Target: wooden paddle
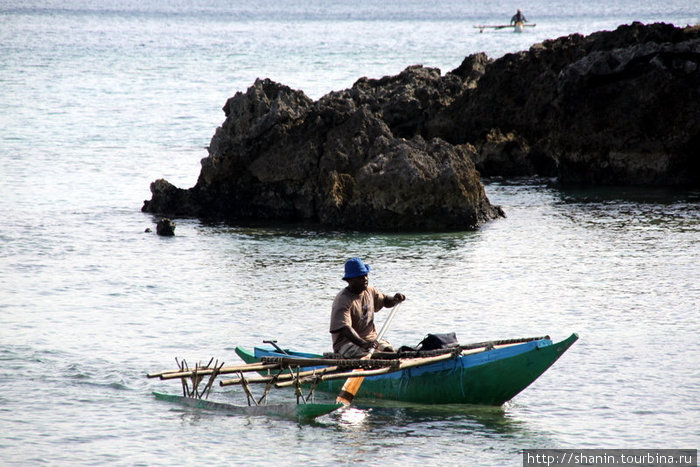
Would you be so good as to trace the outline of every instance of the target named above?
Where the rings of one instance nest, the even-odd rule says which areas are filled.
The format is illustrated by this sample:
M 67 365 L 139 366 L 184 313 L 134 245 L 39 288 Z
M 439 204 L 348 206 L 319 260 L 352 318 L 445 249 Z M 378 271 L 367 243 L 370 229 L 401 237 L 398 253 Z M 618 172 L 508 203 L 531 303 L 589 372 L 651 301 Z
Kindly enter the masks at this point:
M 360 387 L 364 380 L 364 377 L 352 377 L 347 379 L 336 399 L 336 403 L 341 403 L 348 406 L 352 401 L 359 390 Z M 392 310 L 383 325 L 377 337 L 376 342 L 380 341 L 384 335 L 397 311 L 402 302 L 399 302 Z M 369 359 L 376 349 L 374 347 L 370 349 L 370 350 L 368 355 L 362 358 Z M 359 372 L 363 370 L 355 370 Z

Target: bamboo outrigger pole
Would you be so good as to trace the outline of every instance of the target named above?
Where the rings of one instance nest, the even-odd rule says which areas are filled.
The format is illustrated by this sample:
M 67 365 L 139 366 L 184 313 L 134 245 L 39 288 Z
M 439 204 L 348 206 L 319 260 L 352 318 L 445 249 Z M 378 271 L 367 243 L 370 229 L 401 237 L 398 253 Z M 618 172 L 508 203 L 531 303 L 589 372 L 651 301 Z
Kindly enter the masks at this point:
M 336 372 L 322 373 L 318 373 L 314 375 L 300 375 L 299 380 L 302 384 L 317 381 L 326 381 L 345 378 L 356 379 L 363 379 L 364 377 L 371 376 L 381 375 L 430 364 L 454 358 L 459 353 L 459 349 L 455 349 L 451 352 L 432 357 L 416 358 L 406 361 L 401 361 L 394 365 L 369 370 L 365 369 L 357 369 L 350 372 L 344 372 L 340 373 Z M 290 381 L 282 381 L 275 384 L 275 387 L 280 388 L 291 386 L 294 383 Z M 360 374 L 362 376 L 353 376 Z
M 341 368 L 337 366 L 332 366 L 324 368 L 312 370 L 302 371 L 298 373 L 291 373 L 277 374 L 268 376 L 264 376 L 247 378 L 248 383 L 266 383 L 270 381 L 283 381 L 292 380 L 295 378 L 316 375 L 316 376 L 337 371 Z M 241 378 L 237 378 L 235 379 L 229 379 L 218 382 L 221 387 L 225 386 L 241 384 Z
M 237 373 L 241 371 L 259 371 L 279 368 L 279 364 L 274 364 L 254 363 L 227 367 L 223 367 L 216 370 L 217 374 L 224 374 Z M 162 380 L 173 379 L 192 376 L 195 371 L 183 368 L 179 370 L 171 371 L 166 371 L 146 374 L 148 378 L 154 378 L 158 377 Z M 211 375 L 215 370 L 212 368 L 199 368 L 197 375 Z

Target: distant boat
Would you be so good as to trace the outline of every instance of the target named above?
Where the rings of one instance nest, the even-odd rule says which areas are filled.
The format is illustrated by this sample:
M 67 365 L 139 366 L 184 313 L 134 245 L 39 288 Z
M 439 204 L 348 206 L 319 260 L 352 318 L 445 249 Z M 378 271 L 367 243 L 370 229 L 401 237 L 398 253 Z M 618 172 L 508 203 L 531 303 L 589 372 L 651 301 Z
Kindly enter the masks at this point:
M 500 29 L 513 28 L 513 31 L 518 33 L 523 32 L 524 28 L 529 27 L 535 27 L 537 24 L 525 24 L 519 21 L 513 24 L 499 25 L 477 25 L 473 27 L 480 29 L 480 33 L 483 33 L 484 29 Z

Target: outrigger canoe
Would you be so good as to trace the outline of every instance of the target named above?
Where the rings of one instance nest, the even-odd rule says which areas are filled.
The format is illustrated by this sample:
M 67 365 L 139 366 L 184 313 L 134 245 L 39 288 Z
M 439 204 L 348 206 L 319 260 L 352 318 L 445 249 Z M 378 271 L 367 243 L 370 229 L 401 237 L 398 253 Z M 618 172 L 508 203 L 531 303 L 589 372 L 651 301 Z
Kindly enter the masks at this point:
M 513 28 L 513 31 L 517 33 L 523 32 L 525 27 L 535 27 L 537 24 L 525 24 L 522 22 L 517 22 L 513 24 L 491 25 L 475 25 L 474 28 L 478 28 L 480 33 L 483 33 L 484 29 L 493 29 L 498 30 L 502 29 Z
M 462 404 L 501 405 L 510 400 L 531 384 L 551 366 L 579 338 L 576 333 L 555 344 L 549 337 L 516 339 L 486 342 L 461 346 L 457 349 L 449 349 L 443 352 L 452 352 L 439 361 L 413 366 L 365 377 L 363 384 L 356 395 L 356 399 L 381 399 L 428 404 Z M 236 346 L 236 353 L 247 363 L 269 364 L 273 362 L 295 361 L 301 372 L 320 371 L 339 360 L 329 359 L 319 354 L 263 347 L 256 347 L 251 351 Z M 328 379 L 324 376 L 316 379 L 316 390 L 338 394 L 344 383 L 343 379 Z M 257 370 L 262 375 L 270 374 L 267 369 Z M 303 365 L 305 358 L 309 365 Z

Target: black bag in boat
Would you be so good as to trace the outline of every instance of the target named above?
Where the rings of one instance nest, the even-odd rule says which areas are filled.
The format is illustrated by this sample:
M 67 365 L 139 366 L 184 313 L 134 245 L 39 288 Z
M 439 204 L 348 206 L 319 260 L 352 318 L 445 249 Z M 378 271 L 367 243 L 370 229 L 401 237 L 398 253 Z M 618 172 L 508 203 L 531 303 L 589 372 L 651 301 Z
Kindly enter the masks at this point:
M 456 333 L 452 332 L 453 333 L 433 334 L 427 334 L 425 338 L 417 345 L 417 350 L 422 351 L 443 349 L 460 346 L 456 336 Z

